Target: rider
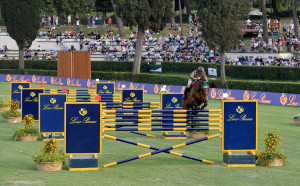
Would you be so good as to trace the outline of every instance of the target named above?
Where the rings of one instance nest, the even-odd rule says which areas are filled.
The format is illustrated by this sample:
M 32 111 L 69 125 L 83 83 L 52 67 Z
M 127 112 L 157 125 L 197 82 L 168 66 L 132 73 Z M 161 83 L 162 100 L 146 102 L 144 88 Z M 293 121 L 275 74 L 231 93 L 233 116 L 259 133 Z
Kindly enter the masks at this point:
M 204 83 L 207 87 L 208 85 L 208 80 L 206 75 L 205 70 L 204 68 L 200 66 L 200 67 L 189 74 L 189 77 L 188 84 L 184 92 L 184 96 L 183 99 L 186 99 L 186 95 L 187 91 L 191 88 L 192 82 L 196 80 L 200 80 L 202 75 L 203 79 L 203 85 Z

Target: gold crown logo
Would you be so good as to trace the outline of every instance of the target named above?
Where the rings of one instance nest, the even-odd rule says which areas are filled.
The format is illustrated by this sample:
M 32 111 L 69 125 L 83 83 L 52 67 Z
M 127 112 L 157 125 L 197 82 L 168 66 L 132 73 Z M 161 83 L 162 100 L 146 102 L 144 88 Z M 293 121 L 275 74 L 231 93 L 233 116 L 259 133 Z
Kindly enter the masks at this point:
M 244 108 L 240 106 L 239 105 L 236 109 L 236 113 L 237 111 L 240 115 L 243 111 L 244 113 Z
M 50 103 L 55 104 L 56 103 L 56 99 L 55 98 L 51 98 L 50 101 Z
M 31 97 L 35 97 L 36 94 L 33 92 L 31 92 L 30 95 Z
M 133 91 L 130 95 L 131 97 L 135 97 L 135 93 Z
M 87 110 L 85 108 L 81 108 L 81 111 L 80 109 L 79 113 L 81 116 L 85 116 L 87 114 Z
M 104 85 L 103 88 L 105 91 L 108 87 Z
M 18 88 L 21 89 L 24 87 L 21 85 L 19 85 Z
M 173 97 L 172 100 L 173 103 L 175 103 L 179 100 L 175 97 Z

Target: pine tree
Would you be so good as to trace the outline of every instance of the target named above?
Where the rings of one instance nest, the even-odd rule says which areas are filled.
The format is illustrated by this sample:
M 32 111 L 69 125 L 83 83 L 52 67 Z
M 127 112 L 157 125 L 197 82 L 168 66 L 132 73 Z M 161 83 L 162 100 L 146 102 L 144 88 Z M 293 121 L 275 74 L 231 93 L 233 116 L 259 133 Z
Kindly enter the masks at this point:
M 136 26 L 138 27 L 137 39 L 136 44 L 135 54 L 133 68 L 133 73 L 140 73 L 141 57 L 142 51 L 144 38 L 144 34 L 146 29 L 159 30 L 163 30 L 167 23 L 169 22 L 172 15 L 171 9 L 172 7 L 172 0 L 113 0 L 117 6 L 117 11 L 120 18 L 122 19 L 125 26 L 129 26 L 131 29 Z
M 221 85 L 223 88 L 227 88 L 225 74 L 225 51 L 230 49 L 234 45 L 237 43 L 238 39 L 242 37 L 243 33 L 241 27 L 243 20 L 247 19 L 250 9 L 251 2 L 248 0 L 198 0 L 197 4 L 198 6 L 198 13 L 200 20 L 202 24 L 202 31 L 204 39 L 210 46 L 211 48 L 218 47 L 220 51 L 220 55 L 221 59 L 220 68 Z
M 4 23 L 10 36 L 15 40 L 19 48 L 19 66 L 24 69 L 24 48 L 28 48 L 32 45 L 32 41 L 36 38 L 38 31 L 40 27 L 40 0 L 2 0 L 2 6 Z

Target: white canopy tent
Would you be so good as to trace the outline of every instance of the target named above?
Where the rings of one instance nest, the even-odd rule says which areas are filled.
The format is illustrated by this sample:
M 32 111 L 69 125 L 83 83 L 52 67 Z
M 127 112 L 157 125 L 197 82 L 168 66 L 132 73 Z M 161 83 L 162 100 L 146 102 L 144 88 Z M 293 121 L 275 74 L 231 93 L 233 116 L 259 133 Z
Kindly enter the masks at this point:
M 262 16 L 262 12 L 261 12 L 256 9 L 254 10 L 253 10 L 248 14 L 251 16 Z

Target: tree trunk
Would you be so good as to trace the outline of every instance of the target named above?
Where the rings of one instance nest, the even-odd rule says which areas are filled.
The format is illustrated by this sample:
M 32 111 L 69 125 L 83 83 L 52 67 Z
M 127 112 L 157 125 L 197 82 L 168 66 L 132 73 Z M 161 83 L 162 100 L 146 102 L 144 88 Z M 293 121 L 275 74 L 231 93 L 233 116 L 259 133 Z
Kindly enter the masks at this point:
M 24 51 L 23 47 L 19 47 L 19 68 L 24 69 Z
M 278 8 L 277 7 L 276 1 L 272 0 L 274 1 L 271 1 L 271 5 L 274 13 L 274 17 L 279 21 L 280 21 L 279 12 Z
M 173 14 L 171 18 L 171 25 L 174 25 L 175 27 L 175 15 L 176 17 L 175 10 L 175 0 L 173 0 L 172 3 L 172 12 Z
M 189 15 L 190 13 L 191 15 L 191 9 L 190 0 L 185 0 L 186 13 Z
M 263 27 L 263 39 L 267 44 L 268 42 L 268 36 L 267 25 L 267 21 L 266 6 L 266 0 L 262 0 L 261 4 L 262 10 Z
M 141 27 L 138 28 L 138 29 L 136 45 L 135 52 L 133 67 L 133 73 L 140 73 L 141 59 L 142 50 L 143 46 L 144 36 L 145 29 Z
M 222 88 L 226 88 L 226 89 L 228 88 L 226 82 L 225 67 L 225 51 L 223 47 L 221 47 L 220 50 L 220 55 L 221 59 L 220 66 L 220 70 L 221 86 Z
M 180 22 L 181 32 L 181 36 L 183 36 L 183 32 L 182 21 L 182 13 L 181 4 L 181 0 L 179 0 L 179 4 L 180 18 Z
M 292 0 L 292 8 L 293 16 L 294 24 L 294 28 L 295 36 L 298 37 L 298 25 L 299 27 L 297 12 L 297 0 Z
M 118 16 L 116 8 L 116 5 L 115 5 L 113 0 L 109 0 L 111 1 L 115 16 L 117 24 L 117 25 L 121 39 L 122 38 L 124 37 L 124 27 L 122 19 Z
M 0 19 L 2 19 L 2 6 L 0 1 Z

